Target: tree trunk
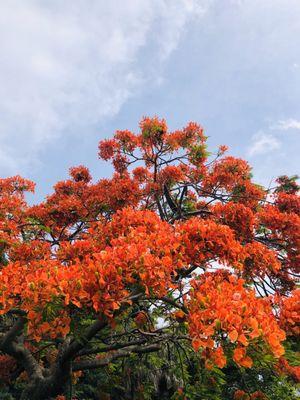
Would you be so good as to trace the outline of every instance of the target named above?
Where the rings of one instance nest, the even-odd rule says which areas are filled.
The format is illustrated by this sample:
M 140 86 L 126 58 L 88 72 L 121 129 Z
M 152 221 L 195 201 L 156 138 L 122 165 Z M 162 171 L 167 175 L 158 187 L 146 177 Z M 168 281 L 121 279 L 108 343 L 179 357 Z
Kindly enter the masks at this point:
M 56 396 L 63 394 L 71 378 L 71 370 L 70 366 L 64 366 L 64 369 L 56 366 L 49 376 L 39 379 L 34 380 L 30 382 L 22 394 L 20 400 L 50 400 L 55 399 Z

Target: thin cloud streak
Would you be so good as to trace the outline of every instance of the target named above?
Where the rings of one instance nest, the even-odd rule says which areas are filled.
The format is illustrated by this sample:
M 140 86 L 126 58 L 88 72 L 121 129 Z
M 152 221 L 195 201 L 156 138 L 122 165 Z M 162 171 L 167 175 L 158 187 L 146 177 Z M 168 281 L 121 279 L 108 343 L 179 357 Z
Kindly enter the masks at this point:
M 248 149 L 248 155 L 251 157 L 255 156 L 262 155 L 272 152 L 279 149 L 281 146 L 281 144 L 277 138 L 270 134 L 268 134 L 263 132 L 259 132 L 252 136 L 252 143 Z
M 280 120 L 276 123 L 277 124 L 272 125 L 270 129 L 277 130 L 285 130 L 283 131 L 290 130 L 300 130 L 300 121 L 295 119 L 294 119 L 290 118 L 292 119 Z

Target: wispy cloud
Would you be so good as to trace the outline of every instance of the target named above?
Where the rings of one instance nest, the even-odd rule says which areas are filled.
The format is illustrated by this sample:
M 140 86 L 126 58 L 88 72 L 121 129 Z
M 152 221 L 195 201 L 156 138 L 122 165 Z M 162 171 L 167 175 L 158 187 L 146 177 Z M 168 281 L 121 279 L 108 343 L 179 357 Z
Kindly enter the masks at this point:
M 41 0 L 29 0 L 25 2 L 12 1 L 0 3 L 0 149 L 0 168 L 8 173 L 23 169 L 39 159 L 39 153 L 49 141 L 58 140 L 61 135 L 73 135 L 75 129 L 88 124 L 97 123 L 105 118 L 115 115 L 130 96 L 137 92 L 141 87 L 159 78 L 163 64 L 177 46 L 188 21 L 203 14 L 209 2 L 198 0 L 151 0 L 105 1 L 79 0 L 75 2 L 71 0 L 46 2 Z
M 292 119 L 287 119 L 285 120 L 280 120 L 275 124 L 270 127 L 270 129 L 277 130 L 300 130 L 300 120 Z
M 248 149 L 248 155 L 250 156 L 254 156 L 266 154 L 278 149 L 282 146 L 280 142 L 277 138 L 270 134 L 262 132 L 257 132 L 256 134 L 252 136 L 252 142 Z
M 289 118 L 291 119 L 279 120 L 273 124 L 269 125 L 265 131 L 260 131 L 252 136 L 252 142 L 248 149 L 248 155 L 253 156 L 265 154 L 269 153 L 280 148 L 282 144 L 274 134 L 280 134 L 280 131 L 295 131 L 300 130 L 300 120 Z

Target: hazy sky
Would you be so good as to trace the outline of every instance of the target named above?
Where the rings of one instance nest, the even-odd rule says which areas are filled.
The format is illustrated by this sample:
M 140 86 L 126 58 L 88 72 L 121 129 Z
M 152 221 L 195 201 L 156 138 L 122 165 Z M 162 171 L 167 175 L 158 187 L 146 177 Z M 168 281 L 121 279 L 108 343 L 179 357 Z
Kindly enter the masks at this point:
M 110 167 L 97 159 L 97 144 L 100 139 L 111 136 L 116 129 L 136 129 L 142 115 L 166 117 L 170 129 L 181 128 L 191 119 L 204 125 L 212 151 L 218 144 L 228 144 L 232 154 L 246 158 L 254 167 L 254 174 L 258 182 L 266 184 L 280 174 L 294 174 L 299 172 L 300 128 L 300 0 L 39 0 L 1 0 L 0 5 L 0 160 L 1 176 L 20 174 L 37 181 L 37 198 L 49 193 L 54 182 L 67 176 L 68 167 L 82 163 L 88 166 L 96 179 L 110 174 Z

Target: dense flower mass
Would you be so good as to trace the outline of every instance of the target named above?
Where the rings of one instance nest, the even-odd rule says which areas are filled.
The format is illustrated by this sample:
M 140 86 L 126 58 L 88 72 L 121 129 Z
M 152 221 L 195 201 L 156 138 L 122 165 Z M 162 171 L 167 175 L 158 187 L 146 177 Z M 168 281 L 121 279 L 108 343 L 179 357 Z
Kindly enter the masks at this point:
M 300 337 L 300 289 L 295 289 L 289 297 L 282 299 L 281 303 L 280 316 L 280 324 L 282 328 L 286 331 L 288 335 L 292 335 L 296 337 Z
M 191 282 L 193 289 L 189 303 L 189 327 L 190 334 L 193 339 L 193 346 L 197 351 L 200 347 L 205 349 L 205 356 L 221 367 L 226 365 L 225 349 L 232 353 L 233 360 L 239 365 L 245 367 L 251 367 L 254 361 L 247 355 L 248 347 L 251 351 L 251 345 L 259 340 L 264 341 L 271 352 L 278 358 L 285 352 L 281 343 L 285 338 L 285 332 L 279 328 L 269 303 L 264 299 L 257 298 L 254 291 L 244 287 L 244 281 L 222 272 L 217 274 L 204 274 L 199 279 Z
M 223 397 L 206 397 L 211 384 L 203 383 L 207 372 L 211 383 L 216 381 L 216 371 L 222 370 L 222 383 L 216 384 L 226 399 L 268 399 L 259 383 L 249 391 L 245 386 L 244 374 L 254 374 L 257 378 L 271 372 L 273 381 L 283 379 L 295 382 L 299 377 L 296 344 L 299 339 L 299 292 L 298 288 L 300 228 L 298 185 L 296 177 L 280 176 L 274 189 L 266 190 L 253 182 L 249 164 L 244 160 L 225 155 L 227 148 L 221 145 L 216 154 L 208 153 L 203 127 L 192 122 L 182 129 L 170 132 L 164 119 L 146 117 L 141 120 L 139 133 L 119 129 L 112 138 L 99 142 L 99 157 L 112 163 L 115 172 L 112 177 L 93 182 L 89 170 L 81 165 L 69 169 L 70 177 L 55 184 L 53 193 L 40 203 L 30 206 L 26 202 L 26 192 L 34 189 L 33 183 L 18 176 L 0 180 L 0 364 L 8 366 L 0 371 L 0 386 L 22 382 L 24 399 L 64 398 L 68 382 L 78 380 L 82 371 L 117 365 L 119 359 L 128 360 L 132 372 L 132 357 L 156 352 L 168 367 L 175 366 L 172 378 L 164 379 L 173 382 L 172 398 L 189 398 L 200 389 L 202 398 L 218 399 Z M 181 364 L 187 359 L 188 367 Z

